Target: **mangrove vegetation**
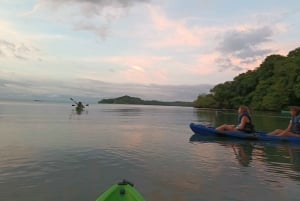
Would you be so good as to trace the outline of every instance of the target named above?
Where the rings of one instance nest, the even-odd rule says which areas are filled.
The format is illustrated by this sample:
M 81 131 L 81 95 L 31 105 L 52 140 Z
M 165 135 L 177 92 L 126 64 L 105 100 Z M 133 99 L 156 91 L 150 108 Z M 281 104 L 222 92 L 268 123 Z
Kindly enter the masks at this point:
M 254 70 L 250 70 L 237 76 L 231 81 L 216 85 L 211 89 L 209 94 L 201 95 L 194 101 L 194 107 L 203 108 L 221 108 L 232 109 L 237 108 L 240 104 L 249 106 L 255 110 L 259 110 L 278 111 L 286 108 L 291 105 L 300 105 L 300 48 L 290 51 L 287 56 L 277 55 L 270 55 L 263 61 L 259 67 Z

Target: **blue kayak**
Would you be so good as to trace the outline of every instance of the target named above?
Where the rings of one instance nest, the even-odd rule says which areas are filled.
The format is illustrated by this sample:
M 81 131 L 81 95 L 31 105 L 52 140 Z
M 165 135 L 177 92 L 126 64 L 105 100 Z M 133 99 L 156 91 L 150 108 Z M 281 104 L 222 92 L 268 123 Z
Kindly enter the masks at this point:
M 229 131 L 223 131 L 221 132 L 216 130 L 215 127 L 211 127 L 200 124 L 190 123 L 190 127 L 195 134 L 204 135 L 210 135 L 228 137 L 243 139 L 247 140 L 251 140 L 270 141 L 276 141 L 289 142 L 300 143 L 300 136 L 298 137 L 287 137 L 279 136 L 269 135 L 265 132 L 260 132 L 258 131 L 254 133 L 239 132 Z

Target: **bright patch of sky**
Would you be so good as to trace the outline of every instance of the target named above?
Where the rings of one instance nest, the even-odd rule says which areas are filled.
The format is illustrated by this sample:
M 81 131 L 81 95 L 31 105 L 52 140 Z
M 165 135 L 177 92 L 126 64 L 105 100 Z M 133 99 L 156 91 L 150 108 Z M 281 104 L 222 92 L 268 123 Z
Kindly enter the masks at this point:
M 146 99 L 183 100 L 195 100 L 199 94 L 208 92 L 214 85 L 231 80 L 239 74 L 257 68 L 267 55 L 274 54 L 286 54 L 299 46 L 300 5 L 299 1 L 293 0 L 281 1 L 277 0 L 249 1 L 231 0 L 227 1 L 217 0 L 166 0 L 162 1 L 152 0 L 36 0 L 20 1 L 0 0 L 0 85 L 2 97 L 63 96 L 88 96 L 97 99 L 125 95 L 134 95 Z

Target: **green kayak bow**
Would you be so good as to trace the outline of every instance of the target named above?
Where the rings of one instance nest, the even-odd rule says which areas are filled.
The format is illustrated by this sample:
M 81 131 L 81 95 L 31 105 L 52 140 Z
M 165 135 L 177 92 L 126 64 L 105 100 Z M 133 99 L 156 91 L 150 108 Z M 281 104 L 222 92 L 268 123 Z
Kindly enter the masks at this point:
M 135 189 L 133 184 L 125 180 L 123 180 L 123 181 L 117 184 L 115 184 L 112 186 L 98 197 L 96 201 L 146 201 L 140 193 Z

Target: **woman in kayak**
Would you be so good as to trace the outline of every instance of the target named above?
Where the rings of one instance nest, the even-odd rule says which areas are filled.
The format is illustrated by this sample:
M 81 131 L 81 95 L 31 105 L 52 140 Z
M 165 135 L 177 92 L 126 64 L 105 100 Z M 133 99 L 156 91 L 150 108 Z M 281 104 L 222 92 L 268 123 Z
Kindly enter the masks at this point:
M 270 135 L 283 136 L 295 136 L 300 137 L 300 107 L 295 106 L 291 106 L 290 109 L 291 118 L 287 128 L 284 130 L 281 129 L 277 129 L 271 132 Z
M 232 125 L 224 124 L 216 128 L 217 131 L 241 131 L 249 133 L 255 132 L 254 129 L 254 125 L 253 127 L 252 121 L 251 119 L 249 110 L 247 106 L 240 106 L 238 109 L 238 125 Z

